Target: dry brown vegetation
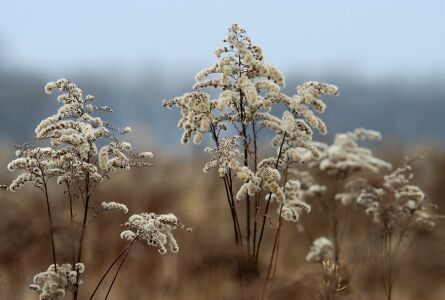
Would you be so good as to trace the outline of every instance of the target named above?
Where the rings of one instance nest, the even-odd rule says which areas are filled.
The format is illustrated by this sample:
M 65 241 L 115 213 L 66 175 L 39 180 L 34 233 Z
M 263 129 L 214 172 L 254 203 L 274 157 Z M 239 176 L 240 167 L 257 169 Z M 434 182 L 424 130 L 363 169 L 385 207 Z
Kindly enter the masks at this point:
M 133 170 L 126 174 L 120 174 L 102 184 L 93 200 L 96 204 L 105 201 L 125 202 L 132 208 L 130 212 L 151 211 L 158 213 L 175 212 L 188 225 L 194 228 L 193 233 L 179 232 L 176 235 L 181 247 L 180 253 L 159 256 L 155 248 L 138 244 L 130 255 L 110 298 L 117 299 L 260 299 L 264 278 L 253 278 L 245 281 L 240 285 L 237 274 L 232 227 L 217 174 L 205 175 L 200 172 L 205 161 L 200 157 L 182 159 L 165 156 L 156 159 L 155 166 L 149 169 Z M 29 186 L 20 193 L 0 193 L 0 283 L 1 299 L 35 299 L 35 294 L 26 287 L 36 272 L 51 263 L 50 242 L 46 227 L 44 199 Z M 395 285 L 393 299 L 444 299 L 445 262 L 443 255 L 445 248 L 443 222 L 439 220 L 434 231 L 421 233 L 408 252 L 401 254 L 394 263 L 398 273 Z M 385 299 L 375 257 L 375 242 L 368 238 L 367 220 L 360 214 L 345 214 L 347 231 L 343 238 L 342 266 L 339 271 L 347 282 L 347 288 L 338 294 L 337 299 Z M 277 274 L 268 289 L 269 299 L 316 299 L 322 290 L 323 273 L 320 265 L 308 264 L 304 259 L 311 243 L 306 235 L 298 231 L 294 223 L 283 225 Z M 87 279 L 82 287 L 81 299 L 91 292 L 103 271 L 126 244 L 118 238 L 119 226 L 126 221 L 125 216 L 113 215 L 102 215 L 88 225 L 85 262 L 89 267 L 86 274 Z M 415 182 L 423 187 L 429 199 L 440 206 L 437 213 L 443 214 L 445 186 L 445 157 L 443 149 L 420 149 L 425 158 L 415 164 Z M 301 219 L 302 223 L 310 230 L 311 238 L 328 234 L 329 220 L 318 211 L 316 202 L 323 199 L 314 199 L 312 212 Z M 69 260 L 69 242 L 67 216 L 55 216 L 55 238 L 61 260 Z M 62 194 L 51 190 L 53 208 L 69 213 L 67 199 L 55 197 Z M 380 156 L 397 164 L 403 148 L 381 150 Z M 272 246 L 272 229 L 265 232 L 271 237 L 265 239 L 266 254 Z M 268 254 L 261 259 L 260 268 L 267 268 Z M 9 178 L 2 172 L 1 182 L 6 182 Z M 1 159 L 3 168 L 6 162 Z
M 130 143 L 120 139 L 132 131 L 131 127 L 119 128 L 99 116 L 113 111 L 107 106 L 92 105 L 95 96 L 87 95 L 73 82 L 63 78 L 45 85 L 46 94 L 57 93 L 62 106 L 52 115 L 43 119 L 36 128 L 34 141 L 41 146 L 29 144 L 16 145 L 15 159 L 8 164 L 9 171 L 21 173 L 14 179 L 0 177 L 7 185 L 1 184 L 0 290 L 2 299 L 31 299 L 37 296 L 40 300 L 85 299 L 304 299 L 330 300 L 353 299 L 442 299 L 445 292 L 441 284 L 444 277 L 445 265 L 441 258 L 444 236 L 442 229 L 445 157 L 440 146 L 426 148 L 422 143 L 401 148 L 385 143 L 376 155 L 372 143 L 383 139 L 379 132 L 362 128 L 343 133 L 336 133 L 331 144 L 317 142 L 312 138 L 327 134 L 327 126 L 319 115 L 325 111 L 324 96 L 339 96 L 338 88 L 331 84 L 309 81 L 297 86 L 295 95 L 289 96 L 280 91 L 285 85 L 284 75 L 274 65 L 266 64 L 262 49 L 253 43 L 242 27 L 233 23 L 225 40 L 226 45 L 216 50 L 217 63 L 199 72 L 191 92 L 162 102 L 168 108 L 178 107 L 182 116 L 177 126 L 184 129 L 181 142 L 206 143 L 208 156 L 160 152 L 153 166 L 151 152 L 135 152 Z M 216 99 L 211 98 L 210 88 L 220 91 Z M 35 294 L 25 288 L 27 283 Z

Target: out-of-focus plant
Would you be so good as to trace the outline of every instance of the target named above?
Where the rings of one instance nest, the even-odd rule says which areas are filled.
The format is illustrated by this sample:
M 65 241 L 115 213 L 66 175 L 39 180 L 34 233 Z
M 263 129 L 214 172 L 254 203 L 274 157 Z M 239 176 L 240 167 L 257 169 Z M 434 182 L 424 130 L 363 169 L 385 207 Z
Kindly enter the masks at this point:
M 377 132 L 360 128 L 352 132 L 337 134 L 332 145 L 317 144 L 322 153 L 320 159 L 309 162 L 310 169 L 316 178 L 324 177 L 323 182 L 328 182 L 326 203 L 322 203 L 322 215 L 331 216 L 330 235 L 333 241 L 323 237 L 315 240 L 306 259 L 311 262 L 332 263 L 338 268 L 342 268 L 341 253 L 341 237 L 346 236 L 345 232 L 340 233 L 340 225 L 346 221 L 337 214 L 341 208 L 350 212 L 358 212 L 357 208 L 362 208 L 365 213 L 372 216 L 373 222 L 368 224 L 370 234 L 378 234 L 377 245 L 386 296 L 391 299 L 395 276 L 394 269 L 394 260 L 402 249 L 407 249 L 409 245 L 408 241 L 413 242 L 419 229 L 432 229 L 435 225 L 434 219 L 439 216 L 433 215 L 431 209 L 435 206 L 427 201 L 424 192 L 417 186 L 412 183 L 411 167 L 408 163 L 386 175 L 383 171 L 391 170 L 391 164 L 375 157 L 370 149 L 359 146 L 357 142 L 362 139 L 375 140 L 381 140 L 381 135 Z M 329 298 L 336 297 L 333 292 Z M 324 269 L 325 271 L 333 268 Z
M 392 294 L 394 283 L 397 273 L 394 267 L 394 263 L 400 254 L 408 249 L 415 241 L 420 231 L 431 230 L 435 227 L 437 218 L 442 217 L 433 213 L 433 209 L 437 207 L 427 200 L 426 196 L 422 189 L 413 183 L 413 177 L 412 168 L 407 160 L 403 165 L 386 175 L 382 176 L 381 180 L 376 185 L 359 179 L 350 183 L 350 190 L 347 197 L 356 199 L 359 206 L 363 208 L 364 212 L 372 217 L 372 222 L 369 224 L 372 229 L 371 234 L 377 234 L 377 246 L 380 265 L 385 292 L 388 300 L 392 300 Z
M 379 172 L 390 169 L 392 165 L 387 162 L 374 156 L 373 152 L 368 148 L 360 146 L 359 142 L 364 140 L 373 141 L 381 141 L 381 134 L 377 131 L 358 128 L 351 132 L 342 133 L 336 134 L 333 143 L 329 145 L 322 143 L 317 143 L 317 146 L 321 153 L 320 160 L 313 160 L 308 163 L 311 174 L 320 182 L 325 183 L 324 188 L 324 196 L 320 197 L 321 201 L 321 211 L 329 220 L 329 233 L 326 233 L 331 237 L 333 244 L 333 259 L 336 264 L 340 264 L 341 248 L 341 239 L 345 234 L 348 216 L 352 213 L 352 208 L 350 204 L 355 201 L 348 192 L 343 192 L 349 181 L 353 180 L 357 177 L 365 179 L 371 174 L 379 174 Z M 303 226 L 304 230 L 308 230 Z

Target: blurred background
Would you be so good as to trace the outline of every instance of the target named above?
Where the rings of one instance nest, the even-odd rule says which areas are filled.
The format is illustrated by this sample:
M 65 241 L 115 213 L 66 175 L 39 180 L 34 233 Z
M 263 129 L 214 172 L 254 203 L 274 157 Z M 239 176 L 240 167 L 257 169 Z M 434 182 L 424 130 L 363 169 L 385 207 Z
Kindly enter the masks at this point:
M 115 112 L 109 116 L 117 126 L 133 126 L 136 148 L 147 147 L 157 155 L 155 168 L 118 178 L 121 188 L 104 189 L 98 197 L 123 198 L 136 210 L 175 211 L 197 230 L 191 234 L 180 233 L 179 243 L 185 242 L 184 250 L 175 258 L 157 261 L 155 251 L 144 249 L 134 253 L 131 266 L 126 270 L 114 299 L 146 299 L 147 292 L 154 299 L 236 299 L 232 281 L 219 280 L 231 276 L 225 262 L 230 260 L 223 249 L 231 242 L 230 225 L 217 177 L 202 175 L 201 168 L 207 159 L 195 145 L 180 145 L 181 130 L 176 127 L 180 112 L 162 108 L 161 101 L 190 91 L 196 73 L 215 62 L 214 50 L 220 46 L 231 23 L 241 23 L 255 43 L 263 47 L 266 61 L 282 70 L 286 78 L 285 94 L 294 94 L 296 86 L 309 79 L 337 84 L 341 96 L 328 99 L 324 119 L 328 127 L 328 135 L 316 139 L 331 142 L 334 134 L 362 127 L 381 131 L 385 140 L 375 149 L 381 157 L 396 163 L 405 155 L 423 154 L 426 158 L 419 169 L 419 181 L 435 202 L 445 205 L 443 200 L 445 123 L 445 3 L 441 0 L 422 1 L 326 1 L 152 1 L 0 1 L 0 171 L 1 184 L 11 179 L 5 167 L 14 154 L 13 144 L 25 142 L 32 138 L 38 122 L 56 110 L 55 96 L 45 95 L 43 88 L 46 83 L 62 77 L 74 81 L 88 94 L 95 95 L 97 104 L 111 106 Z M 0 194 L 0 299 L 27 299 L 33 294 L 25 289 L 33 275 L 50 261 L 38 224 L 45 222 L 41 198 L 29 188 L 21 194 Z M 425 278 L 412 286 L 416 293 L 398 292 L 399 299 L 444 299 L 439 282 L 444 279 L 445 265 L 441 254 L 445 249 L 442 234 L 428 245 L 430 252 L 441 257 L 433 262 L 423 253 L 406 273 L 418 270 Z M 121 243 L 112 230 L 110 245 L 104 244 L 91 233 L 91 258 L 97 271 L 117 253 Z M 303 262 L 308 246 L 300 236 L 294 239 L 285 250 L 283 274 L 293 274 Z M 101 221 L 104 227 L 118 226 L 124 218 Z M 378 299 L 372 293 L 359 299 Z M 194 274 L 197 283 L 189 278 L 184 274 Z M 35 217 L 35 212 L 41 210 L 42 218 Z M 105 256 L 96 261 L 98 253 Z M 220 239 L 205 239 L 210 235 Z M 284 299 L 293 298 L 285 294 Z
M 175 149 L 181 132 L 173 126 L 179 115 L 161 108 L 161 100 L 176 96 L 190 90 L 195 74 L 215 61 L 214 50 L 221 45 L 230 24 L 236 22 L 244 26 L 254 41 L 263 48 L 267 62 L 276 65 L 286 76 L 286 93 L 294 94 L 296 86 L 307 80 L 328 81 L 339 86 L 341 97 L 329 100 L 325 117 L 331 133 L 348 130 L 360 126 L 381 130 L 386 138 L 395 138 L 400 142 L 412 142 L 421 139 L 443 142 L 445 138 L 445 84 L 445 4 L 442 0 L 430 1 L 426 4 L 418 1 L 375 1 L 364 3 L 353 1 L 237 1 L 229 0 L 209 3 L 205 1 L 63 1 L 1 1 L 0 14 L 0 138 L 21 143 L 30 137 L 36 124 L 54 109 L 54 98 L 43 94 L 44 83 L 63 77 L 76 82 L 86 93 L 95 95 L 98 102 L 114 107 L 117 124 L 145 127 L 148 131 L 144 139 Z

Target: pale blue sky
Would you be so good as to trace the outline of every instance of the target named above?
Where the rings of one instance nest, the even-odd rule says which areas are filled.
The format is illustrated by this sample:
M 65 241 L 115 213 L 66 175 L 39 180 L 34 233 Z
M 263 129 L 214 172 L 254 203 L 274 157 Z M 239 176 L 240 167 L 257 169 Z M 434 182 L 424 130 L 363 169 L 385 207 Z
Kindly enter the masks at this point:
M 284 70 L 301 69 L 317 72 L 335 69 L 351 70 L 362 75 L 379 76 L 398 74 L 410 74 L 417 75 L 441 72 L 445 67 L 445 1 L 440 0 L 424 1 L 390 1 L 386 0 L 360 1 L 355 0 L 319 1 L 244 1 L 240 0 L 210 1 L 179 0 L 175 1 L 110 1 L 64 1 L 56 0 L 48 1 L 0 0 L 0 63 L 9 66 L 30 67 L 37 70 L 60 70 L 79 67 L 85 69 L 113 65 L 129 70 L 141 68 L 141 62 L 155 62 L 169 71 L 175 66 L 200 68 L 214 61 L 213 50 L 220 45 L 229 25 L 234 22 L 242 24 L 257 43 L 263 46 L 268 62 L 274 63 Z

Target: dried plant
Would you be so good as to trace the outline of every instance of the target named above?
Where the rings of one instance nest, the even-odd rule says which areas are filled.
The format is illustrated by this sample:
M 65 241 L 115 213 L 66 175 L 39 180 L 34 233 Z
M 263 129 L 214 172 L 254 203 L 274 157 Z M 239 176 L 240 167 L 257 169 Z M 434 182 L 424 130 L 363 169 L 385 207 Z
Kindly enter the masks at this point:
M 323 272 L 323 289 L 320 294 L 320 299 L 327 300 L 333 300 L 337 299 L 337 295 L 343 291 L 348 288 L 348 286 L 341 274 L 340 265 L 330 260 L 322 260 Z
M 371 150 L 361 144 L 362 140 L 381 141 L 381 134 L 375 131 L 359 128 L 351 132 L 336 134 L 333 143 L 329 145 L 313 141 L 313 130 L 326 135 L 327 127 L 319 115 L 326 110 L 322 97 L 339 95 L 335 85 L 312 81 L 301 84 L 292 97 L 280 92 L 285 85 L 284 75 L 274 66 L 266 63 L 262 49 L 254 43 L 241 26 L 232 24 L 223 46 L 215 51 L 217 63 L 197 73 L 193 91 L 163 102 L 167 108 L 178 107 L 182 115 L 177 126 L 183 129 L 182 143 L 206 144 L 205 151 L 211 157 L 203 167 L 204 174 L 216 170 L 224 190 L 233 225 L 236 255 L 228 255 L 223 242 L 204 239 L 198 247 L 209 246 L 224 258 L 236 260 L 241 289 L 220 296 L 244 298 L 248 292 L 258 287 L 253 279 L 246 286 L 246 279 L 262 274 L 260 262 L 264 257 L 264 244 L 271 245 L 264 272 L 263 299 L 267 296 L 268 285 L 276 275 L 284 220 L 305 233 L 311 246 L 305 258 L 310 265 L 297 272 L 296 279 L 277 280 L 279 286 L 290 286 L 292 290 L 284 299 L 297 296 L 304 287 L 312 287 L 307 295 L 317 299 L 333 300 L 344 296 L 343 292 L 349 289 L 352 276 L 346 263 L 353 261 L 355 255 L 341 244 L 344 237 L 356 248 L 364 229 L 348 230 L 352 219 L 364 226 L 375 243 L 379 271 L 387 299 L 391 300 L 397 271 L 395 261 L 408 250 L 421 232 L 432 230 L 436 225 L 435 205 L 428 201 L 422 189 L 414 183 L 411 164 L 407 161 L 393 172 L 391 164 L 375 156 Z M 35 275 L 30 287 L 40 299 L 66 299 L 70 293 L 73 300 L 84 298 L 81 294 L 88 286 L 88 272 L 96 267 L 85 260 L 87 226 L 105 213 L 129 214 L 128 203 L 115 202 L 116 198 L 98 199 L 97 188 L 116 171 L 150 167 L 151 152 L 134 152 L 130 143 L 120 140 L 132 130 L 129 126 L 121 129 L 102 119 L 99 114 L 113 112 L 108 106 L 94 106 L 94 96 L 87 95 L 74 83 L 64 78 L 45 85 L 46 93 L 60 92 L 57 98 L 61 105 L 57 112 L 40 122 L 35 131 L 35 144 L 16 145 L 16 158 L 8 164 L 8 170 L 21 172 L 9 185 L 0 185 L 4 191 L 16 192 L 29 183 L 44 195 L 52 262 Z M 123 223 L 120 238 L 124 244 L 118 255 L 107 266 L 87 299 L 97 298 L 101 287 L 106 291 L 107 300 L 134 246 L 142 244 L 155 247 L 161 256 L 167 252 L 178 253 L 179 247 L 173 232 L 178 229 L 189 231 L 173 213 L 159 214 L 143 212 L 132 215 Z M 205 272 L 205 277 L 225 274 L 226 270 L 218 270 L 221 274 L 209 272 L 210 261 L 215 261 L 214 256 L 202 258 L 197 254 L 183 269 L 193 269 L 193 275 Z M 61 190 L 53 188 L 53 183 L 61 184 L 68 211 L 55 210 L 52 192 Z M 207 232 L 214 232 L 220 224 L 209 214 L 201 219 Z M 70 224 L 69 231 L 57 225 L 65 215 Z M 213 280 L 226 293 L 228 284 L 223 281 Z M 70 244 L 62 249 L 57 241 L 61 237 Z M 173 199 L 181 195 L 182 189 L 178 193 L 165 192 Z M 316 220 L 301 217 L 313 211 Z M 126 292 L 125 297 L 134 298 L 142 294 Z M 201 194 L 213 196 L 213 186 Z M 314 240 L 311 230 L 323 232 Z M 257 299 L 260 291 L 255 290 L 249 297 Z M 60 258 L 70 255 L 70 262 L 63 262 Z M 226 263 L 217 257 L 218 268 Z M 111 277 L 108 286 L 104 287 L 107 276 Z M 170 166 L 179 167 L 175 160 Z M 211 298 L 206 290 L 206 299 Z
M 381 134 L 377 131 L 359 128 L 351 132 L 336 134 L 332 145 L 328 145 L 320 143 L 317 144 L 322 153 L 321 158 L 317 161 L 311 161 L 310 166 L 316 168 L 330 176 L 336 177 L 337 176 L 345 177 L 350 175 L 355 172 L 362 171 L 369 171 L 377 173 L 381 170 L 386 170 L 391 168 L 391 164 L 375 157 L 370 149 L 359 146 L 358 142 L 362 140 L 377 141 L 381 141 Z
M 45 85 L 45 91 L 49 94 L 56 90 L 61 92 L 57 99 L 63 104 L 55 114 L 43 120 L 35 130 L 36 138 L 43 146 L 37 147 L 28 144 L 17 146 L 16 157 L 8 166 L 8 170 L 23 172 L 8 186 L 1 186 L 4 190 L 15 192 L 29 182 L 44 193 L 46 202 L 51 240 L 52 257 L 53 261 L 46 272 L 37 274 L 31 287 L 39 294 L 40 299 L 63 299 L 67 290 L 73 292 L 73 299 L 77 299 L 81 281 L 79 276 L 85 271 L 82 263 L 86 226 L 100 212 L 120 211 L 127 214 L 129 208 L 124 204 L 113 202 L 102 202 L 101 207 L 96 207 L 92 198 L 98 184 L 118 170 L 127 170 L 134 167 L 147 167 L 151 164 L 142 160 L 153 157 L 152 152 L 144 152 L 140 153 L 132 151 L 130 143 L 118 140 L 118 136 L 131 132 L 131 128 L 127 127 L 122 130 L 94 115 L 98 112 L 112 112 L 107 106 L 99 107 L 92 104 L 94 97 L 89 95 L 83 98 L 83 92 L 78 86 L 66 79 L 62 79 Z M 49 184 L 53 178 L 60 184 L 65 186 L 70 208 L 71 230 L 67 234 L 71 236 L 72 243 L 71 264 L 58 265 L 57 254 L 54 238 L 54 217 L 51 210 L 49 194 Z M 74 240 L 76 236 L 75 223 L 75 207 L 80 198 L 82 215 L 80 232 L 77 244 Z M 162 215 L 160 222 L 166 226 L 174 226 L 174 215 Z M 169 231 L 164 230 L 165 237 L 170 242 L 174 241 Z M 91 218 L 90 210 L 96 213 Z M 159 247 L 164 244 L 159 243 Z
M 315 240 L 314 241 L 312 246 L 311 247 L 309 252 L 306 257 L 306 260 L 310 262 L 321 262 L 331 260 L 334 256 L 334 245 L 330 240 L 325 237 L 320 237 Z
M 139 240 L 144 241 L 151 246 L 157 247 L 160 254 L 165 254 L 167 251 L 166 246 L 169 246 L 171 251 L 176 254 L 179 250 L 179 247 L 171 231 L 178 228 L 190 231 L 192 230 L 184 226 L 174 214 L 167 214 L 157 215 L 153 213 L 133 214 L 124 225 L 127 229 L 121 232 L 120 237 L 129 243 L 127 245 L 111 264 L 101 278 L 89 299 L 92 300 L 96 293 L 106 277 L 117 262 L 121 260 L 108 289 L 105 299 L 107 299 L 121 269 L 135 242 Z
M 278 220 L 275 230 L 275 237 L 271 260 L 276 262 L 276 257 L 282 220 L 296 222 L 302 213 L 309 212 L 310 207 L 301 196 L 299 181 L 291 177 L 292 170 L 307 159 L 320 157 L 320 151 L 312 144 L 313 127 L 322 134 L 326 134 L 326 125 L 314 112 L 322 113 L 325 109 L 325 105 L 319 97 L 323 95 L 338 95 L 338 89 L 333 85 L 315 82 L 307 82 L 298 87 L 296 96 L 288 96 L 279 91 L 286 84 L 283 74 L 275 67 L 265 62 L 262 49 L 253 43 L 243 28 L 235 24 L 230 27 L 228 36 L 224 40 L 226 45 L 216 50 L 215 54 L 218 60 L 214 65 L 199 72 L 196 77 L 197 82 L 193 87 L 194 91 L 173 99 L 164 101 L 163 105 L 167 107 L 177 106 L 183 113 L 178 126 L 184 130 L 181 142 L 186 143 L 191 140 L 198 145 L 206 134 L 212 139 L 215 147 L 205 149 L 213 155 L 211 160 L 204 168 L 205 173 L 212 168 L 217 168 L 224 185 L 233 224 L 236 245 L 246 254 L 244 263 L 257 266 L 266 223 L 271 219 L 270 211 L 271 203 L 277 203 Z M 259 131 L 264 128 L 271 130 L 274 134 L 271 143 L 276 150 L 275 156 L 260 158 L 258 146 L 265 144 L 260 141 Z M 220 92 L 214 100 L 207 88 L 215 88 Z M 284 110 L 281 117 L 275 116 L 276 110 Z M 245 209 L 240 208 L 238 204 L 241 200 L 245 202 Z M 273 265 L 269 264 L 268 278 Z
M 353 212 L 350 203 L 354 201 L 354 197 L 348 192 L 343 192 L 350 180 L 354 180 L 358 177 L 365 180 L 369 174 L 377 174 L 381 171 L 391 169 L 391 164 L 374 156 L 373 152 L 369 149 L 359 145 L 360 140 L 380 141 L 381 137 L 380 133 L 376 131 L 359 128 L 351 132 L 336 134 L 333 143 L 329 145 L 321 143 L 317 143 L 316 147 L 320 150 L 321 155 L 319 160 L 311 160 L 308 165 L 312 174 L 316 177 L 318 181 L 328 183 L 324 190 L 324 197 L 320 197 L 322 213 L 330 219 L 329 230 L 328 234 L 332 237 L 333 245 L 333 259 L 336 264 L 340 264 L 341 248 L 341 241 L 347 229 L 347 220 L 346 216 L 350 216 Z M 339 203 L 343 204 L 342 208 Z
M 332 220 L 330 228 L 333 241 L 323 237 L 315 240 L 306 258 L 309 262 L 324 262 L 328 261 L 338 268 L 343 267 L 340 258 L 341 242 L 344 232 L 340 233 L 340 223 L 345 223 L 344 217 L 339 217 L 339 209 L 343 208 L 350 215 L 356 212 L 353 207 L 360 206 L 365 213 L 372 216 L 371 233 L 377 232 L 379 255 L 386 295 L 390 300 L 395 276 L 392 262 L 406 240 L 413 242 L 419 228 L 426 229 L 432 229 L 435 224 L 434 220 L 437 216 L 431 213 L 431 208 L 436 207 L 428 202 L 422 190 L 412 183 L 411 167 L 408 163 L 386 175 L 382 172 L 391 169 L 391 164 L 375 157 L 370 149 L 359 146 L 358 141 L 364 139 L 379 141 L 381 137 L 380 133 L 360 128 L 352 132 L 336 135 L 332 145 L 316 144 L 321 153 L 320 160 L 311 160 L 308 165 L 311 171 L 319 181 L 330 183 L 325 190 L 328 197 L 324 197 L 321 213 L 326 216 L 330 215 Z M 376 187 L 375 178 L 381 178 L 380 183 Z M 324 297 L 328 299 L 334 299 L 335 293 L 330 293 L 331 297 Z M 371 180 L 370 174 L 374 174 L 375 179 Z M 302 224 L 303 230 L 308 231 Z M 339 207 L 338 203 L 344 204 Z
M 167 245 L 174 254 L 179 251 L 178 245 L 171 231 L 177 228 L 185 229 L 184 225 L 182 225 L 176 216 L 172 214 L 167 214 L 157 215 L 152 213 L 133 214 L 125 224 L 128 229 L 123 231 L 121 234 L 121 238 L 127 241 L 131 242 L 135 240 L 141 240 L 146 241 L 147 244 L 157 247 L 160 254 L 165 254 L 167 251 L 166 247 Z
M 323 267 L 322 280 L 322 289 L 315 294 L 318 299 L 329 300 L 335 300 L 338 294 L 348 288 L 347 280 L 343 277 L 340 264 L 334 261 L 335 252 L 334 245 L 327 237 L 319 237 L 313 241 L 313 243 L 306 257 L 306 261 L 319 264 Z
M 70 291 L 72 292 L 83 282 L 79 279 L 85 269 L 83 263 L 77 263 L 73 270 L 71 264 L 55 265 L 50 265 L 47 271 L 36 274 L 30 287 L 33 290 L 38 294 L 40 299 L 55 299 L 57 300 L 65 298 L 66 291 Z
M 380 184 L 374 186 L 365 181 L 361 180 L 351 183 L 350 195 L 347 197 L 354 197 L 366 214 L 372 216 L 372 225 L 374 232 L 378 234 L 378 252 L 380 260 L 380 264 L 385 291 L 388 300 L 392 299 L 392 292 L 396 273 L 394 267 L 394 261 L 399 255 L 402 250 L 407 250 L 414 241 L 420 230 L 432 230 L 435 226 L 435 219 L 440 216 L 433 214 L 432 209 L 436 207 L 427 200 L 423 191 L 412 182 L 413 176 L 411 167 L 407 161 L 401 166 L 383 177 Z

